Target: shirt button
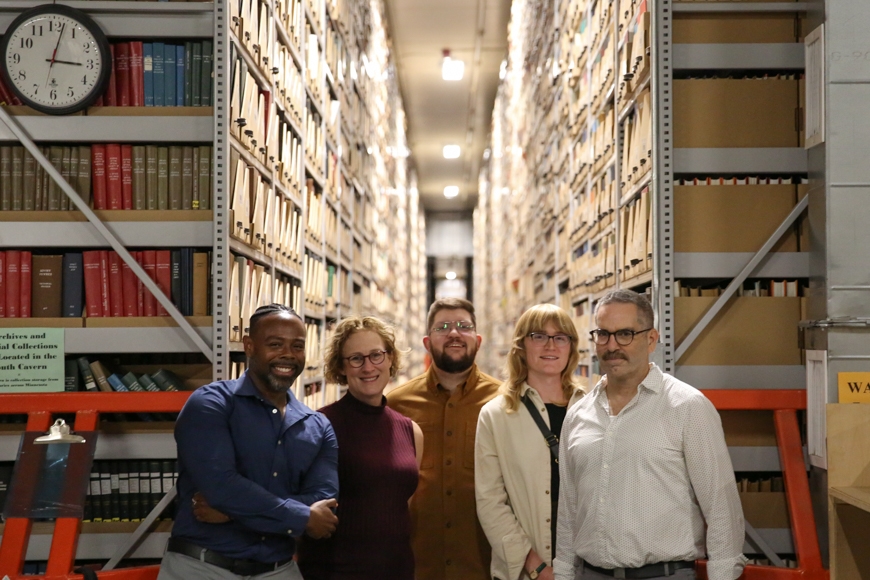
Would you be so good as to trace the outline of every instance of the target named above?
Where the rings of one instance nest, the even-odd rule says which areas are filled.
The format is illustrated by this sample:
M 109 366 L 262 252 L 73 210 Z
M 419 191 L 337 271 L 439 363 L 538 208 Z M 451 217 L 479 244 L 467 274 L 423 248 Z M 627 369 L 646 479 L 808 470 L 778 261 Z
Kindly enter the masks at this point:
M 605 500 L 602 496 L 599 500 L 600 503 L 604 503 L 605 501 Z
M 603 468 L 606 469 L 610 468 L 609 467 L 609 466 L 606 462 L 604 465 L 603 463 Z
M 451 459 L 447 459 L 445 463 L 449 466 L 452 465 L 452 461 Z
M 451 522 L 447 522 L 446 524 L 446 528 L 450 529 L 452 525 Z
M 286 532 L 291 535 L 293 534 L 293 530 L 291 529 L 290 529 Z
M 452 564 L 452 560 L 451 559 L 447 559 L 445 563 L 447 564 L 445 565 L 449 565 L 448 566 Z
M 448 430 L 446 434 L 448 436 L 452 436 L 452 431 Z
M 273 414 L 277 414 L 278 410 L 273 408 L 272 411 Z
M 278 445 L 282 445 L 282 441 L 280 439 L 278 442 Z
M 446 494 L 447 496 L 451 496 L 452 494 L 452 490 L 448 490 L 450 489 L 446 490 Z
M 454 406 L 455 405 L 451 402 L 452 403 L 448 403 L 448 408 L 453 408 Z M 449 559 L 448 562 L 449 564 Z
M 546 489 L 545 494 L 549 495 L 551 493 L 549 492 L 551 491 L 547 490 Z
M 278 476 L 277 472 L 273 472 L 273 477 L 277 477 Z
M 265 536 L 261 536 L 261 541 L 265 541 L 266 539 L 266 537 Z
M 550 544 L 549 546 L 548 544 L 545 548 L 546 550 L 550 550 L 551 548 Z
M 548 518 L 546 519 L 546 523 L 550 523 L 552 521 L 550 520 L 552 519 Z

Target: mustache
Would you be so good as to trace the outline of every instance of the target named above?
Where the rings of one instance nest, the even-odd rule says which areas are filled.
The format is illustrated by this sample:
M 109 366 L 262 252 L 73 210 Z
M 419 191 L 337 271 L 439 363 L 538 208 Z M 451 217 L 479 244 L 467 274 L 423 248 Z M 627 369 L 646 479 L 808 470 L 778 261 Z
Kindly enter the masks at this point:
M 618 359 L 627 360 L 627 358 L 624 354 L 619 351 L 611 351 L 602 355 L 601 359 L 605 361 Z

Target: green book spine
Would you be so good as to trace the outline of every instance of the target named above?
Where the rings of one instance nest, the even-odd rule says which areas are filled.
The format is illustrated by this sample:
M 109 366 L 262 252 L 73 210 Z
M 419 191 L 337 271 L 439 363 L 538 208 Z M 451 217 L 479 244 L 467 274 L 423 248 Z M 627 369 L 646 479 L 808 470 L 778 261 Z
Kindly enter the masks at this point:
M 185 42 L 185 56 L 184 79 L 184 106 L 193 106 L 192 89 L 193 67 L 192 69 L 193 55 L 193 42 Z
M 0 211 L 12 211 L 12 147 L 5 146 L 0 148 Z
M 200 80 L 202 75 L 202 43 L 195 41 L 192 45 L 192 66 L 191 89 L 191 105 L 195 107 L 201 106 L 201 84 Z
M 191 146 L 184 146 L 182 153 L 181 193 L 181 205 L 182 209 L 193 209 L 193 186 L 194 176 L 193 172 L 194 162 L 193 158 L 195 149 Z
M 169 176 L 168 180 L 169 198 L 169 209 L 175 210 L 184 209 L 182 203 L 182 164 L 183 148 L 180 146 L 170 146 L 168 151 L 169 161 Z
M 48 179 L 48 211 L 57 211 L 61 209 L 61 196 L 66 194 L 62 193 L 58 184 L 54 179 L 47 175 Z M 51 146 L 49 149 L 49 159 L 52 166 L 59 172 L 63 172 L 63 146 Z
M 12 211 L 21 211 L 23 208 L 23 196 L 24 192 L 23 179 L 23 173 L 24 155 L 25 151 L 24 147 L 17 146 L 12 148 L 11 188 L 12 206 Z
M 37 164 L 35 158 L 27 151 L 25 151 L 23 170 L 23 178 L 22 182 L 23 192 L 23 197 L 22 206 L 24 211 L 31 211 L 35 210 L 36 198 L 36 188 Z
M 136 376 L 132 372 L 128 372 L 128 373 L 120 377 L 125 386 L 132 392 L 144 392 L 145 390 L 139 382 Z
M 211 146 L 199 146 L 200 157 L 199 162 L 199 168 L 198 191 L 199 209 L 210 210 L 211 186 L 211 172 L 212 150 Z
M 97 391 L 99 390 L 94 376 L 91 370 L 89 361 L 88 361 L 87 357 L 80 357 L 76 359 L 81 375 L 86 391 Z
M 78 165 L 77 188 L 80 197 L 89 205 L 92 203 L 91 196 L 91 147 L 86 145 L 82 145 L 78 147 Z
M 200 106 L 211 106 L 212 85 L 213 71 L 213 65 L 212 42 L 209 40 L 202 41 L 201 56 L 200 97 Z
M 158 150 L 157 181 L 158 209 L 162 210 L 169 209 L 169 151 L 168 147 L 159 147 Z
M 155 145 L 148 145 L 145 147 L 146 157 L 146 203 L 147 209 L 158 209 L 158 147 Z
M 77 180 L 77 172 L 73 172 L 72 165 L 72 147 L 62 147 L 62 166 L 61 175 L 68 184 L 74 184 Z M 60 207 L 60 209 L 67 212 L 73 205 L 67 195 L 58 184 Z

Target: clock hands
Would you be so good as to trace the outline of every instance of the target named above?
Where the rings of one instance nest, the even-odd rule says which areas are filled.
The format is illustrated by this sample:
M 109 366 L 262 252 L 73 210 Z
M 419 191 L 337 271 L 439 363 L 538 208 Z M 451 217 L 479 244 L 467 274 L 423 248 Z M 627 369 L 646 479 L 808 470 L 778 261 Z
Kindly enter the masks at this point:
M 64 32 L 65 30 L 65 23 L 61 23 L 61 28 L 55 48 L 53 52 L 50 60 L 46 59 L 50 64 L 45 84 L 48 85 L 48 82 L 51 75 L 51 70 L 55 61 L 56 54 Z
M 51 62 L 61 64 L 80 66 L 82 66 L 82 64 L 83 63 L 60 60 L 54 59 L 56 60 L 45 59 L 46 62 Z

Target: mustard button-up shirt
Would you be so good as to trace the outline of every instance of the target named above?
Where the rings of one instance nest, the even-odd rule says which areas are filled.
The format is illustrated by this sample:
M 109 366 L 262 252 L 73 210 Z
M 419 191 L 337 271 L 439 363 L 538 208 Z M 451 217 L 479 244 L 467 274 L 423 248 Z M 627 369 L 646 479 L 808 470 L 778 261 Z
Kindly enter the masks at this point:
M 467 381 L 451 392 L 439 386 L 433 368 L 387 394 L 388 406 L 417 422 L 424 434 L 424 451 L 417 490 L 411 501 L 413 544 L 416 566 L 416 580 L 481 580 L 490 578 L 491 548 L 477 520 L 474 481 L 474 455 L 476 426 L 481 408 L 497 394 L 500 381 L 479 371 L 475 364 Z

